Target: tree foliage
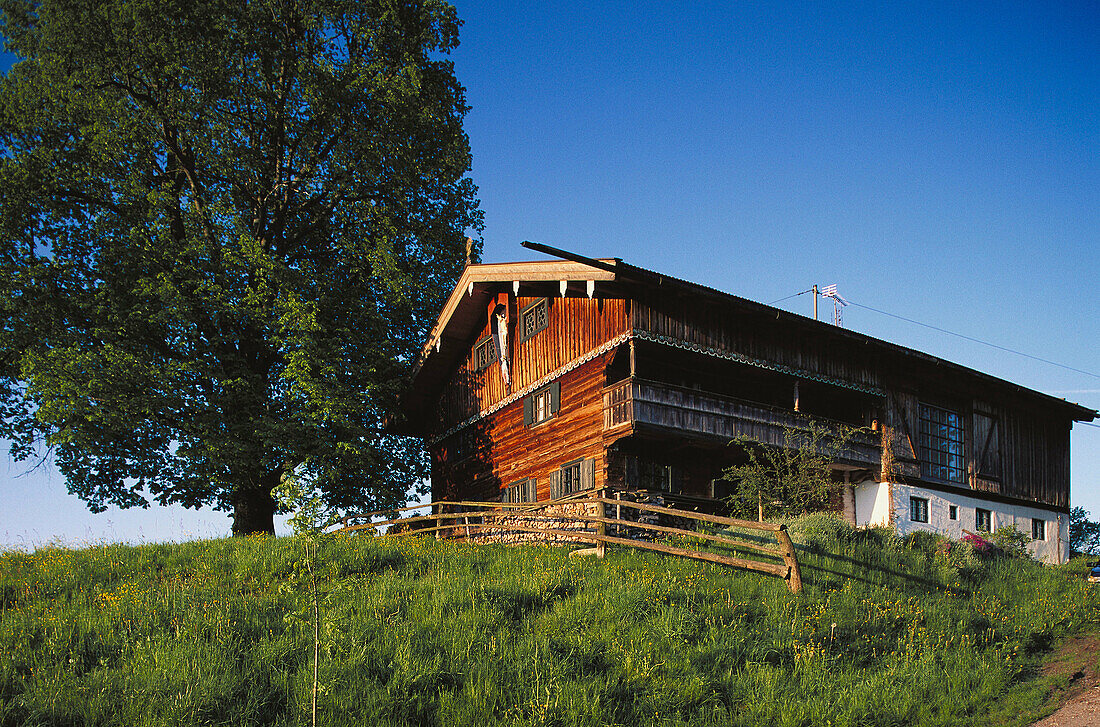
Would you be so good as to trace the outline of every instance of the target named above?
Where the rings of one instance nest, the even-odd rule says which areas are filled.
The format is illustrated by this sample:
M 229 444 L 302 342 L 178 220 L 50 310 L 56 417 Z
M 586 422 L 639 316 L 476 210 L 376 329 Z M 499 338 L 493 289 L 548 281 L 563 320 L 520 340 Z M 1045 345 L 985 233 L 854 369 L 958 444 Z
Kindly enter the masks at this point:
M 235 533 L 272 529 L 273 489 L 288 475 L 310 480 L 331 507 L 393 507 L 425 472 L 420 445 L 388 436 L 383 424 L 396 414 L 396 389 L 465 260 L 465 230 L 481 229 L 462 119 L 468 108 L 446 54 L 456 46 L 459 23 L 453 7 L 437 0 L 187 0 L 0 0 L 0 33 L 19 60 L 0 84 L 0 434 L 13 441 L 12 455 L 25 460 L 45 441 L 71 490 L 96 510 L 157 502 L 233 509 Z
M 1069 523 L 1069 544 L 1072 553 L 1082 553 L 1096 555 L 1100 554 L 1100 523 L 1089 519 L 1090 513 L 1081 506 L 1071 508 Z
M 729 501 L 732 509 L 743 516 L 754 515 L 763 521 L 766 517 L 799 515 L 829 508 L 829 494 L 837 485 L 832 476 L 832 465 L 843 453 L 856 430 L 844 427 L 828 427 L 807 419 L 802 427 L 783 427 L 783 445 L 777 446 L 760 443 L 747 437 L 740 437 L 731 443 L 744 451 L 746 462 L 726 469 L 722 478 L 733 482 L 735 490 Z

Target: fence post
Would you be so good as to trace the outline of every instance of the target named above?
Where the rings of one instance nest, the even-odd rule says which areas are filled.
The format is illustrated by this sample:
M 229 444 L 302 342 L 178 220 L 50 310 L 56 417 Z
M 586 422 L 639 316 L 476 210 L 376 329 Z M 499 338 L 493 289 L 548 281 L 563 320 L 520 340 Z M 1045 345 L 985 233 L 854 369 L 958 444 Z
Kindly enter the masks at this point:
M 799 593 L 802 588 L 801 574 L 794 547 L 785 525 L 780 525 L 780 529 L 776 533 L 777 542 L 782 551 L 782 556 L 785 564 L 789 570 L 787 579 L 789 588 L 792 593 Z
M 606 544 L 602 539 L 597 541 L 596 546 L 596 556 L 601 559 L 605 557 L 606 551 Z M 598 522 L 596 528 L 597 535 L 603 537 L 607 536 L 607 530 L 605 522 Z M 601 501 L 597 505 L 597 511 L 598 517 L 602 518 L 606 517 L 606 507 Z M 597 492 L 598 498 L 603 499 L 606 494 L 606 490 L 602 489 Z

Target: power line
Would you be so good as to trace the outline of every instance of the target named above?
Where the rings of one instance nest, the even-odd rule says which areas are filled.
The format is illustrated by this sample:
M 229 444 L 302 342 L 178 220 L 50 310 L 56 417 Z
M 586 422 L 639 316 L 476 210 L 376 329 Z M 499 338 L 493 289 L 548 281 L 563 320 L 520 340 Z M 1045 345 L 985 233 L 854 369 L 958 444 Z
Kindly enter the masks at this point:
M 1100 379 L 1100 374 L 1080 369 L 1047 359 L 1036 356 L 956 332 L 932 325 L 848 300 L 850 304 L 890 317 L 983 345 L 999 350 L 1044 363 L 1081 374 Z
M 795 294 L 789 295 L 785 297 L 772 302 L 767 305 L 774 305 L 777 303 L 785 301 L 798 296 L 802 295 L 806 293 L 812 292 L 812 288 Z
M 852 301 L 846 300 L 849 304 L 890 317 L 989 347 L 1067 370 L 1095 378 L 1100 379 L 1100 374 L 1080 369 L 1050 360 L 949 330 Z M 781 298 L 767 305 L 772 305 L 814 291 L 812 288 L 807 290 Z

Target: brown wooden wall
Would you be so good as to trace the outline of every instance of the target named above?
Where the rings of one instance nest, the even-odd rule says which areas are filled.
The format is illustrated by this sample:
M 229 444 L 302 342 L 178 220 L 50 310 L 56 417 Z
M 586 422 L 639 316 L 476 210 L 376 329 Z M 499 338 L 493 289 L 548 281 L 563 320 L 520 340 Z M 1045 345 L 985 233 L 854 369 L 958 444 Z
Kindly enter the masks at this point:
M 824 324 L 806 323 L 797 327 L 789 321 L 777 326 L 775 318 L 733 305 L 694 296 L 672 296 L 647 291 L 632 305 L 632 325 L 637 330 L 722 351 L 727 351 L 866 387 L 882 387 L 882 369 L 873 350 L 862 343 L 841 338 Z
M 499 359 L 483 371 L 476 371 L 472 357 L 474 346 L 490 334 L 491 328 L 487 313 L 481 329 L 470 345 L 471 354 L 445 387 L 441 397 L 441 431 L 486 409 L 595 349 L 627 331 L 626 301 L 620 299 L 558 298 L 548 298 L 548 327 L 524 342 L 518 340 L 519 313 L 528 305 L 541 299 L 508 295 L 509 328 L 508 343 L 510 363 L 511 387 L 506 389 Z
M 638 330 L 723 351 L 728 351 L 848 383 L 885 390 L 887 397 L 882 417 L 894 430 L 898 475 L 919 479 L 919 401 L 955 410 L 963 419 L 967 470 L 964 487 L 1066 508 L 1069 501 L 1069 418 L 1054 414 L 1046 404 L 1004 391 L 990 391 L 990 385 L 975 376 L 945 371 L 928 357 L 882 352 L 862 342 L 836 335 L 835 330 L 808 322 L 776 321 L 734 305 L 686 296 L 666 296 L 645 292 L 632 308 L 632 326 Z M 997 422 L 1000 466 L 996 473 L 983 472 L 979 460 L 984 439 L 991 421 Z M 908 450 L 897 440 L 903 428 L 899 410 L 907 411 L 906 420 L 916 451 Z
M 499 499 L 501 489 L 529 477 L 536 477 L 539 500 L 549 500 L 549 473 L 567 463 L 582 458 L 595 458 L 596 487 L 602 486 L 606 479 L 606 462 L 601 391 L 605 382 L 605 365 L 610 359 L 611 353 L 598 357 L 559 377 L 561 397 L 559 411 L 550 420 L 534 426 L 524 425 L 523 400 L 517 401 L 465 429 L 477 432 L 469 455 L 455 462 L 453 454 L 458 439 L 466 435 L 460 431 L 431 448 L 433 499 Z
M 920 481 L 919 402 L 957 411 L 963 420 L 966 475 L 963 483 L 951 485 L 1066 509 L 1069 502 L 1069 416 L 1031 395 L 967 372 L 943 367 L 931 357 L 888 350 L 842 334 L 825 324 L 764 316 L 757 310 L 697 296 L 664 294 L 659 290 L 642 290 L 637 300 L 548 297 L 548 327 L 527 341 L 518 341 L 520 311 L 539 298 L 507 296 L 511 387 L 505 387 L 499 360 L 482 371 L 475 371 L 471 356 L 475 344 L 491 333 L 487 310 L 478 335 L 470 341 L 471 354 L 442 391 L 437 434 L 487 409 L 631 330 L 738 354 L 828 379 L 887 392 L 865 403 L 891 440 L 895 476 Z M 548 497 L 548 471 L 579 457 L 597 457 L 597 482 L 606 476 L 601 388 L 606 384 L 607 354 L 561 376 L 561 411 L 552 421 L 533 428 L 523 426 L 523 403 L 520 399 L 463 431 L 462 436 L 474 439 L 478 455 L 456 462 L 448 453 L 450 439 L 433 448 L 433 481 L 437 497 L 453 497 L 457 487 L 463 497 L 497 498 L 501 487 L 534 475 L 542 498 Z M 994 425 L 999 455 L 995 468 L 983 460 L 982 445 Z M 650 348 L 638 344 L 638 356 L 655 356 Z M 647 361 L 639 359 L 637 368 L 644 371 Z M 739 364 L 729 363 L 730 376 Z
M 989 399 L 968 398 L 965 394 L 952 394 L 927 383 L 926 394 L 889 390 L 884 418 L 892 437 L 891 451 L 896 461 L 895 473 L 910 479 L 922 479 L 921 465 L 919 409 L 921 402 L 953 410 L 962 417 L 966 470 L 965 482 L 959 486 L 1022 500 L 1034 501 L 1060 508 L 1068 508 L 1070 483 L 1069 460 L 1069 423 L 1016 404 L 995 404 Z

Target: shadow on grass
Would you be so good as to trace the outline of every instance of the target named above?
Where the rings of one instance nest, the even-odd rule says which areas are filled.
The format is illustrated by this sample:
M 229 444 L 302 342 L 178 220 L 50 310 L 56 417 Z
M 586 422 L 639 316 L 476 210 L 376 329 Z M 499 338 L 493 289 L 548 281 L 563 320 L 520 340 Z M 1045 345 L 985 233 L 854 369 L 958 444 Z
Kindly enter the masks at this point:
M 882 565 L 873 561 L 827 551 L 816 545 L 794 544 L 804 583 L 823 589 L 839 589 L 845 581 L 856 581 L 870 585 L 897 589 L 905 591 L 921 591 L 927 593 L 944 591 L 953 596 L 966 597 L 972 595 L 972 590 L 942 583 L 936 580 Z M 769 563 L 783 563 L 782 559 L 776 556 L 765 555 L 752 550 L 711 545 L 707 550 Z M 775 546 L 775 540 L 752 533 L 736 532 L 730 533 L 738 539 L 765 545 Z
M 800 550 L 799 559 L 804 582 L 823 588 L 838 588 L 843 584 L 839 579 L 860 581 L 871 585 L 882 586 L 904 590 L 922 590 L 926 592 L 945 591 L 954 596 L 969 596 L 972 592 L 968 589 L 944 584 L 936 580 L 912 574 L 848 556 L 823 551 L 807 547 L 795 547 Z M 824 560 L 832 568 L 813 563 L 815 559 Z M 869 574 L 877 574 L 882 577 L 875 579 Z M 850 567 L 840 571 L 845 565 Z

